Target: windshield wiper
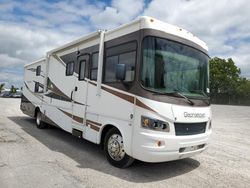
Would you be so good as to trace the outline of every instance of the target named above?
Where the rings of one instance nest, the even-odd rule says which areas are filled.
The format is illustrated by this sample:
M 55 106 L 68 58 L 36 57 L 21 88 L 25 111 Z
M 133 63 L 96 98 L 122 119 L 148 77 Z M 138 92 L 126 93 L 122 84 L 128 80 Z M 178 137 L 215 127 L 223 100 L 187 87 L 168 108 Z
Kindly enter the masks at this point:
M 201 94 L 208 99 L 209 99 L 209 97 L 204 91 L 200 90 L 187 90 L 191 93 L 197 93 L 197 91 L 200 95 Z
M 163 93 L 158 92 L 153 94 L 154 95 L 165 95 L 178 96 L 184 98 L 186 102 L 193 106 L 194 105 L 193 100 L 192 102 L 189 98 L 177 91 L 173 91 L 175 92 L 161 92 Z
M 210 97 L 203 91 L 201 90 L 187 90 L 192 93 L 197 93 L 198 91 L 198 93 L 203 95 L 204 99 L 206 99 L 202 101 L 204 102 L 208 105 L 210 105 L 210 100 L 209 102 Z M 204 101 L 207 100 L 209 101 Z

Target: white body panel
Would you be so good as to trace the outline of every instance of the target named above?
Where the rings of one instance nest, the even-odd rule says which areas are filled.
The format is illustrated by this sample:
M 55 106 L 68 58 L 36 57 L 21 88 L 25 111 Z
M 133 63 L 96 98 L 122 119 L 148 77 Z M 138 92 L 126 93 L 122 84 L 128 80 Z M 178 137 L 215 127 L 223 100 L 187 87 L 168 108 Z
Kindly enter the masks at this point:
M 100 94 L 98 93 L 97 88 L 98 83 L 87 78 L 83 81 L 78 80 L 78 74 L 74 73 L 73 76 L 65 76 L 66 66 L 59 57 L 67 54 L 99 44 L 100 40 L 98 32 L 48 52 L 47 64 L 45 59 L 26 66 L 25 71 L 24 80 L 25 84 L 23 92 L 24 96 L 51 121 L 65 131 L 72 133 L 74 129 L 82 132 L 82 137 L 94 143 L 100 144 L 103 129 L 108 125 L 116 126 L 123 136 L 124 144 L 124 148 L 127 154 L 139 160 L 150 162 L 157 162 L 173 160 L 191 156 L 204 150 L 206 146 L 201 149 L 189 152 L 180 153 L 179 148 L 207 144 L 211 130 L 208 129 L 211 118 L 210 107 L 193 107 L 176 105 L 155 101 L 132 94 L 101 83 Z M 188 32 L 177 27 L 166 24 L 151 18 L 143 17 L 133 22 L 120 27 L 120 28 L 106 32 L 104 40 L 106 42 L 116 38 L 139 30 L 145 28 L 160 30 L 184 39 L 192 41 L 205 50 L 207 50 L 206 44 Z M 174 122 L 184 123 L 207 122 L 206 132 L 202 134 L 186 136 L 175 136 Z M 169 123 L 170 127 L 170 132 L 162 132 L 150 130 L 141 127 L 141 116 L 151 117 Z M 44 90 L 44 93 L 38 92 L 34 92 L 34 82 L 42 83 L 49 90 Z M 39 65 L 42 66 L 42 76 L 36 76 L 35 72 L 29 70 L 34 69 Z M 159 140 L 163 144 L 160 146 L 156 145 Z M 197 113 L 202 114 L 194 117 L 190 117 Z
M 209 142 L 209 137 L 212 131 L 208 129 L 211 116 L 210 107 L 186 107 L 169 104 L 158 102 L 143 98 L 139 98 L 144 104 L 151 107 L 155 112 L 149 111 L 144 109 L 140 107 L 136 107 L 135 114 L 136 114 L 135 119 L 136 124 L 141 124 L 141 116 L 146 116 L 164 121 L 169 123 L 170 127 L 170 131 L 168 133 L 150 130 L 142 128 L 139 126 L 135 126 L 133 136 L 134 139 L 133 144 L 133 157 L 148 162 L 161 162 L 167 160 L 165 159 L 172 160 L 179 159 L 192 156 L 205 150 L 207 146 L 199 150 L 183 153 L 179 153 L 179 149 L 184 147 L 188 147 L 205 144 L 206 146 Z M 207 122 L 206 130 L 207 131 L 203 134 L 184 136 L 176 136 L 175 133 L 174 122 L 192 123 L 199 122 Z M 195 113 L 193 111 L 206 114 L 201 118 L 194 118 L 184 117 L 184 112 L 191 113 Z M 161 142 L 161 146 L 156 145 L 159 140 Z

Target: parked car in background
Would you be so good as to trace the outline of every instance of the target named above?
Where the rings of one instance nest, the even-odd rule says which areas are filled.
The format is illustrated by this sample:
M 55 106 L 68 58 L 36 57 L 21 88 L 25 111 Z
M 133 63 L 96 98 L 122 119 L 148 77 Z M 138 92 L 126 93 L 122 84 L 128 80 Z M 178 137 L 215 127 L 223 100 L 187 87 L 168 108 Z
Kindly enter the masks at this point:
M 22 94 L 22 92 L 20 91 L 15 92 L 17 93 L 11 93 L 10 97 L 15 98 L 21 98 Z
M 1 97 L 9 97 L 10 95 L 10 89 L 3 89 L 5 90 L 1 91 L 0 96 Z
M 21 98 L 22 92 L 21 90 L 16 90 L 16 92 L 15 93 L 11 93 L 10 89 L 5 89 L 5 90 L 1 92 L 0 97 L 7 98 Z

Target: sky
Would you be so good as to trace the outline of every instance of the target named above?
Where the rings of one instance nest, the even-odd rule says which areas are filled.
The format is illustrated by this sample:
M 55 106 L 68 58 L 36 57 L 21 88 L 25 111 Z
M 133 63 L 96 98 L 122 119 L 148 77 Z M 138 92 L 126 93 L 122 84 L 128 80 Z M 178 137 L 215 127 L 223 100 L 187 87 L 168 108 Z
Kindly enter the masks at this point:
M 111 29 L 135 19 L 140 16 L 150 16 L 160 20 L 183 28 L 191 32 L 207 43 L 210 57 L 232 58 L 241 70 L 241 75 L 250 79 L 250 3 L 246 0 L 144 0 L 107 0 L 103 1 L 97 0 L 66 0 L 62 1 L 58 0 L 0 0 L 0 83 L 5 83 L 7 88 L 13 85 L 20 87 L 23 82 L 23 68 L 24 64 L 29 63 L 37 59 L 44 57 L 47 51 L 83 36 L 99 29 Z

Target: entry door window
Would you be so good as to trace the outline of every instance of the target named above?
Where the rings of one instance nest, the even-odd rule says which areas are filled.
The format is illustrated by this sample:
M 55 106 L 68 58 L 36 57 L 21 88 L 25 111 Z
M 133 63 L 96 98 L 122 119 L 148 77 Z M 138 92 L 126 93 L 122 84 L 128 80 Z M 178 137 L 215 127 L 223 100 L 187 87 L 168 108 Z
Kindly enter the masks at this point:
M 36 72 L 36 76 L 40 76 L 41 72 L 41 65 L 39 65 L 38 67 L 37 65 Z
M 86 60 L 81 60 L 79 64 L 79 80 L 84 80 L 85 76 L 85 72 Z

